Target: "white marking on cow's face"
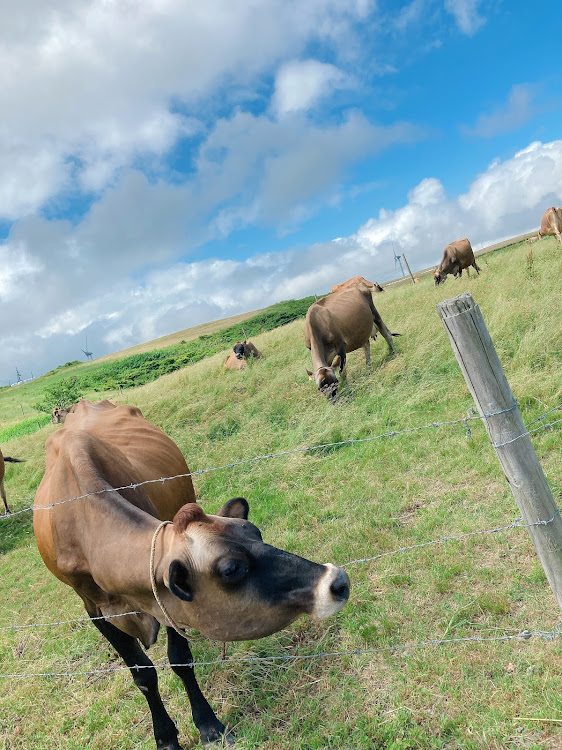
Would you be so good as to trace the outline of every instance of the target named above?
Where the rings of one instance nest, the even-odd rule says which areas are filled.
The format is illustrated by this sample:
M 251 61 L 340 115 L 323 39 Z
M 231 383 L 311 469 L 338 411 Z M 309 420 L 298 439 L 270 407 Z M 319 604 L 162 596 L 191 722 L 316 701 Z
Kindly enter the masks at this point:
M 350 584 L 348 575 L 344 570 L 329 563 L 323 566 L 326 570 L 318 583 L 316 589 L 313 609 L 310 616 L 319 620 L 325 619 L 341 610 L 349 598 Z

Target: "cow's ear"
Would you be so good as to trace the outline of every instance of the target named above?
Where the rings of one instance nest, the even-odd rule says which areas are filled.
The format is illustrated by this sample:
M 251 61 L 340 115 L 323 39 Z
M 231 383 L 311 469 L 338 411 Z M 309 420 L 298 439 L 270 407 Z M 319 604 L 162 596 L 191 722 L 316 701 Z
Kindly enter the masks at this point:
M 236 497 L 238 498 L 233 498 L 227 502 L 217 514 L 219 516 L 229 518 L 237 518 L 247 520 L 249 513 L 249 505 L 246 499 L 242 497 Z
M 313 377 L 313 373 L 310 370 L 306 369 L 307 374 L 310 380 L 311 379 L 312 381 Z
M 185 563 L 179 560 L 173 560 L 169 569 L 169 573 L 168 588 L 173 595 L 184 601 L 189 602 L 193 600 L 193 594 L 192 577 L 189 569 Z

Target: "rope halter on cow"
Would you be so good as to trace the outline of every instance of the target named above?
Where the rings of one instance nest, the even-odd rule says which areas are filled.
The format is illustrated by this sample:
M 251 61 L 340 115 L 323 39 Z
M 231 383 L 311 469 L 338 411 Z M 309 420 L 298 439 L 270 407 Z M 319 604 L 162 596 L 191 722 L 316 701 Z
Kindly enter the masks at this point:
M 177 633 L 187 640 L 187 636 L 184 629 L 179 628 L 166 608 L 158 593 L 155 577 L 154 560 L 156 543 L 159 532 L 163 527 L 173 523 L 167 520 L 161 522 L 155 531 L 152 539 L 150 555 L 150 577 L 152 589 L 155 599 L 169 624 Z

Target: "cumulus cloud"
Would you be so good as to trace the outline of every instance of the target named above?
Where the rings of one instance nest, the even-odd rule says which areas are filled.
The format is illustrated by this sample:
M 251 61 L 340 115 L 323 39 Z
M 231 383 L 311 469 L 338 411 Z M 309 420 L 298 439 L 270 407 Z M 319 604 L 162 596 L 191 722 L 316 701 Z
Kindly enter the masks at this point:
M 518 129 L 538 113 L 540 109 L 535 103 L 538 92 L 538 87 L 530 84 L 518 84 L 513 86 L 509 94 L 507 102 L 500 105 L 490 113 L 483 113 L 478 117 L 474 126 L 464 128 L 465 132 L 470 135 L 482 137 L 490 137 L 502 134 Z
M 439 179 L 427 177 L 410 190 L 406 204 L 392 212 L 384 209 L 347 237 L 277 253 L 263 253 L 241 261 L 215 259 L 195 262 L 171 262 L 158 270 L 147 266 L 149 242 L 140 257 L 136 273 L 127 272 L 118 255 L 109 249 L 102 264 L 75 249 L 84 232 L 94 245 L 99 241 L 83 227 L 74 228 L 67 222 L 46 222 L 37 218 L 24 221 L 0 249 L 0 318 L 12 321 L 1 333 L 3 357 L 0 379 L 6 381 L 15 375 L 15 366 L 25 373 L 37 372 L 78 357 L 88 334 L 88 344 L 96 356 L 207 321 L 266 306 L 272 302 L 327 291 L 332 284 L 357 274 L 382 282 L 394 274 L 393 250 L 406 253 L 413 269 L 438 263 L 444 245 L 460 236 L 468 236 L 475 247 L 537 228 L 545 206 L 562 204 L 562 140 L 548 143 L 534 142 L 505 161 L 494 161 L 482 174 L 477 175 L 464 193 L 449 197 Z M 41 236 L 48 251 L 48 264 L 35 251 L 37 236 Z M 173 227 L 167 239 L 171 258 L 177 238 Z M 171 210 L 169 221 L 175 228 L 180 222 Z M 95 234 L 97 224 L 93 215 L 88 231 Z M 183 203 L 180 199 L 176 206 L 180 213 Z
M 336 89 L 352 86 L 352 81 L 339 69 L 333 65 L 311 59 L 303 61 L 290 61 L 283 64 L 277 73 L 275 83 L 275 89 L 272 101 L 272 109 L 280 116 L 292 112 L 309 110 L 323 97 L 331 93 Z
M 467 35 L 472 36 L 485 24 L 485 18 L 479 15 L 479 7 L 482 0 L 445 0 L 445 8 L 454 18 L 460 31 Z
M 267 4 L 250 1 L 210 0 L 202 5 L 175 0 L 147 0 L 141 3 L 85 2 L 23 0 L 17 4 L 3 3 L 0 15 L 0 219 L 13 220 L 35 211 L 63 189 L 98 192 L 113 181 L 121 168 L 130 166 L 140 157 L 161 159 L 179 139 L 204 127 L 193 114 L 221 92 L 225 97 L 254 83 L 257 76 L 273 70 L 284 59 L 298 57 L 309 42 L 314 39 L 336 50 L 347 33 L 353 37 L 353 24 L 370 12 L 371 3 L 361 0 L 341 4 L 338 0 L 311 0 L 305 4 L 292 0 L 268 0 Z

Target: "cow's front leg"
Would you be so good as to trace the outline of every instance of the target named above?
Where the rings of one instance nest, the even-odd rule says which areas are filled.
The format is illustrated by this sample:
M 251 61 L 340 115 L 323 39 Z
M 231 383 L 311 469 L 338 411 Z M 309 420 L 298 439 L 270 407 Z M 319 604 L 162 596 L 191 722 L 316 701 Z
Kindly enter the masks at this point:
M 193 720 L 200 733 L 203 743 L 207 745 L 225 740 L 229 744 L 233 744 L 234 740 L 231 734 L 227 732 L 226 727 L 219 721 L 210 705 L 202 693 L 196 680 L 193 666 L 187 666 L 193 662 L 193 657 L 187 640 L 180 635 L 172 628 L 168 627 L 168 656 L 172 669 L 181 679 L 187 692 L 190 701 Z
M 176 727 L 163 705 L 158 688 L 157 674 L 153 664 L 143 652 L 137 640 L 131 636 L 121 631 L 105 620 L 93 620 L 94 624 L 102 634 L 111 644 L 123 659 L 129 668 L 135 683 L 146 699 L 151 713 L 155 740 L 158 750 L 182 750 L 177 738 L 178 734 Z

